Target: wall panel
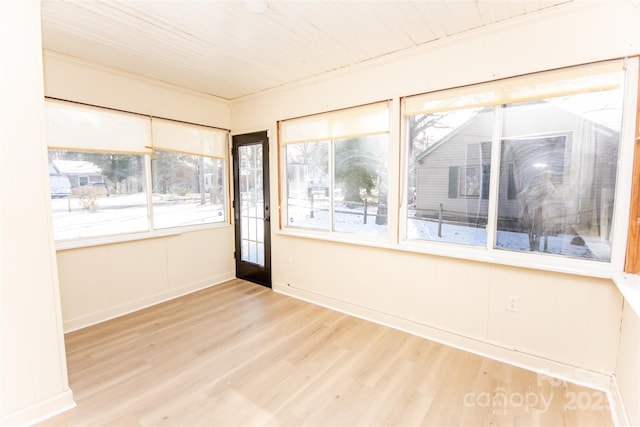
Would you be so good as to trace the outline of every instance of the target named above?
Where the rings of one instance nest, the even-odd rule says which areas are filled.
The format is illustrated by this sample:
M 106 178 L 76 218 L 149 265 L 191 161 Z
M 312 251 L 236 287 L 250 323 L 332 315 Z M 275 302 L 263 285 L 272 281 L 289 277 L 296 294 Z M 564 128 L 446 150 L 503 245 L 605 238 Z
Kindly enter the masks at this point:
M 629 305 L 625 304 L 623 312 L 623 318 L 617 363 L 616 376 L 620 392 L 624 400 L 627 414 L 631 425 L 635 426 L 640 425 L 640 318 Z
M 160 82 L 83 61 L 53 52 L 44 51 L 44 79 L 46 96 L 132 112 L 227 129 L 230 127 L 230 107 L 228 102 L 219 98 L 179 88 Z
M 25 425 L 73 406 L 73 396 L 68 384 L 57 274 L 48 196 L 46 146 L 43 136 L 43 96 L 40 20 L 40 3 L 34 0 L 16 2 L 0 2 L 0 90 L 2 97 L 0 104 L 0 366 L 0 426 Z
M 233 229 L 231 225 L 207 230 L 191 232 L 164 237 L 57 251 L 58 266 L 61 288 L 62 310 L 65 331 L 71 331 L 137 310 L 235 277 L 232 253 Z

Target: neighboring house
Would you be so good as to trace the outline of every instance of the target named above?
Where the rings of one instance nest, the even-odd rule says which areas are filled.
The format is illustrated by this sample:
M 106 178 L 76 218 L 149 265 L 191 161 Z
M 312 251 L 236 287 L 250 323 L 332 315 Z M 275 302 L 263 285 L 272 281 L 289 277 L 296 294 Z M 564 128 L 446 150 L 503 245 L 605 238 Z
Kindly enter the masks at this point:
M 499 177 L 498 228 L 505 230 L 524 231 L 523 216 L 534 214 L 530 206 L 535 204 L 539 215 L 544 216 L 548 229 L 562 231 L 565 227 L 564 218 L 570 218 L 572 224 L 579 224 L 606 239 L 610 233 L 616 175 L 616 169 L 609 166 L 617 162 L 618 132 L 573 114 L 544 101 L 535 101 L 523 107 L 506 110 L 501 151 L 501 169 Z M 424 151 L 416 158 L 416 216 L 437 217 L 441 203 L 444 218 L 483 227 L 487 222 L 491 147 L 490 138 L 482 135 L 490 135 L 494 116 L 485 108 L 485 114 L 479 113 Z
M 104 182 L 102 172 L 100 168 L 92 162 L 88 161 L 68 160 L 53 160 L 52 162 L 57 170 L 68 178 L 72 188 L 90 184 L 100 183 Z
M 49 174 L 50 192 L 52 198 L 66 197 L 71 189 L 71 185 L 69 179 L 59 171 L 53 163 L 49 163 Z

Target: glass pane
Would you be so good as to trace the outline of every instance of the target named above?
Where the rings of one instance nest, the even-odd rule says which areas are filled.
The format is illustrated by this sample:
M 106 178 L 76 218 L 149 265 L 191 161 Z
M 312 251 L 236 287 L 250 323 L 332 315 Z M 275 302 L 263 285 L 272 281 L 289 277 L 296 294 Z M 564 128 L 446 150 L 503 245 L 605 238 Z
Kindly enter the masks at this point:
M 251 145 L 242 145 L 238 146 L 239 168 L 240 204 L 241 246 L 240 260 L 264 266 L 264 223 L 263 176 L 263 161 L 262 144 L 255 144 Z M 262 234 L 257 233 L 262 230 Z
M 622 90 L 610 90 L 509 105 L 504 110 L 503 133 L 496 248 L 508 250 L 538 252 L 609 262 L 611 254 L 611 235 L 621 120 Z
M 147 198 L 145 190 L 145 164 L 143 155 L 74 152 L 49 150 L 49 170 L 53 217 L 54 235 L 56 240 L 61 240 L 135 232 L 148 231 L 147 208 Z
M 388 188 L 387 184 L 388 134 L 338 140 L 334 142 L 334 168 L 335 174 L 334 185 L 334 222 L 333 227 L 334 231 L 383 236 L 387 236 L 387 196 Z
M 156 150 L 152 163 L 153 189 L 153 213 L 154 227 L 158 229 L 163 228 L 221 222 L 225 221 L 224 175 L 224 161 L 220 159 Z
M 290 226 L 329 230 L 329 212 L 330 206 L 329 193 L 328 155 L 329 142 L 316 142 L 286 145 L 287 189 L 287 225 Z
M 486 246 L 486 231 L 489 197 L 489 181 L 491 157 L 491 139 L 494 116 L 492 107 L 410 116 L 408 120 L 409 140 L 408 205 L 407 238 L 414 239 L 436 241 L 469 245 Z

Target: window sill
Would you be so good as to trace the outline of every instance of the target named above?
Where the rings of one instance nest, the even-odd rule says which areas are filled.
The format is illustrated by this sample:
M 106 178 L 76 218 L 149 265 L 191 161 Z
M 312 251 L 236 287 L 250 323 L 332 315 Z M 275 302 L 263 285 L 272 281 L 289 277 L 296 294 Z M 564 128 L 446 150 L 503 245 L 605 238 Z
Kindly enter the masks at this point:
M 100 236 L 60 241 L 55 242 L 56 250 L 59 251 L 122 243 L 145 240 L 177 236 L 187 233 L 214 229 L 232 227 L 232 225 L 226 222 L 210 224 L 168 228 L 151 231 L 105 236 Z
M 311 230 L 295 229 L 285 229 L 276 231 L 278 235 L 313 239 L 318 240 L 379 248 L 415 253 L 419 253 L 458 259 L 546 271 L 589 277 L 612 279 L 614 272 L 614 265 L 610 262 L 602 262 L 562 257 L 542 254 L 496 250 L 489 250 L 483 247 L 474 247 L 457 244 L 414 241 L 402 241 L 398 244 L 393 244 L 385 241 L 357 239 L 347 235 L 327 234 Z M 640 275 L 637 281 L 640 285 Z
M 632 309 L 639 318 L 640 316 L 640 275 L 636 275 L 620 272 L 613 275 L 613 281 L 623 296 L 625 301 Z
M 496 249 L 490 250 L 484 247 L 476 247 L 446 243 L 406 241 L 399 244 L 400 248 L 408 251 L 468 260 L 516 267 L 598 278 L 611 278 L 613 267 L 611 263 L 556 256 L 548 254 L 512 251 Z

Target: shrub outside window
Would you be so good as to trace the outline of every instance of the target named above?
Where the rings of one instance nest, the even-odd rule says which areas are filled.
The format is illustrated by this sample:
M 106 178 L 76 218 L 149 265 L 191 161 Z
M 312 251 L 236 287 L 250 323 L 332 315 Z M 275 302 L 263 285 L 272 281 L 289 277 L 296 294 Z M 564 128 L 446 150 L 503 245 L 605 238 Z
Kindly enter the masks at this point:
M 334 172 L 333 189 L 334 212 L 333 219 L 333 230 L 340 232 L 374 235 L 383 237 L 387 235 L 387 169 L 389 145 L 389 136 L 385 134 L 342 139 L 333 142 L 333 168 Z
M 405 98 L 405 109 L 409 149 L 407 184 L 408 198 L 406 238 L 413 240 L 428 240 L 485 247 L 490 250 L 530 252 L 607 262 L 611 260 L 611 246 L 622 113 L 622 85 L 625 74 L 617 61 L 454 90 Z
M 388 159 L 389 145 L 389 115 L 388 102 L 374 104 L 281 122 L 280 142 L 283 146 L 282 155 L 286 167 L 283 176 L 285 200 L 285 226 L 291 228 L 301 228 L 353 234 L 378 238 L 387 236 Z

